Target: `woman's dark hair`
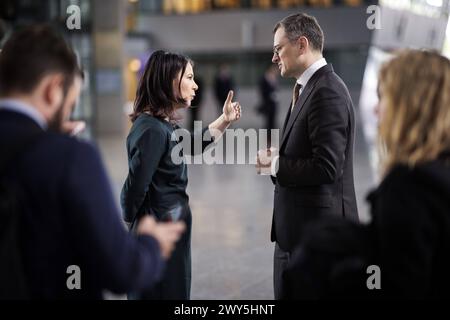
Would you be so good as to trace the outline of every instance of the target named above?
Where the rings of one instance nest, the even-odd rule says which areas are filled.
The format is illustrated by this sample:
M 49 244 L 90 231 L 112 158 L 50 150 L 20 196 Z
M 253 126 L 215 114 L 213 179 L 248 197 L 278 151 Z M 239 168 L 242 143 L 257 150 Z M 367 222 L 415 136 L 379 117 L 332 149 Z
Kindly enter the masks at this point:
M 139 115 L 147 111 L 156 118 L 164 119 L 168 117 L 170 120 L 174 120 L 174 104 L 187 103 L 178 93 L 173 91 L 173 82 L 181 71 L 181 79 L 184 75 L 188 63 L 194 64 L 190 59 L 182 55 L 158 50 L 153 53 L 146 64 L 143 76 L 141 78 L 137 89 L 133 112 L 130 116 L 133 123 Z M 178 83 L 178 92 L 180 92 L 181 80 Z

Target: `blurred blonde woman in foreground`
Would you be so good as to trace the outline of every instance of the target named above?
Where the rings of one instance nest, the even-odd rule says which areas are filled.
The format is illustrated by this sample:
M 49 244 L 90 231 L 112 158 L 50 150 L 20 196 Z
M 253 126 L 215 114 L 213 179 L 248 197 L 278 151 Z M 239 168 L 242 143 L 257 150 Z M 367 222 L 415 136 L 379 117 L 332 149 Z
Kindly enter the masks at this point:
M 383 167 L 383 180 L 378 188 L 368 196 L 372 210 L 373 226 L 376 231 L 377 258 L 381 272 L 381 292 L 383 297 L 402 297 L 419 298 L 448 296 L 450 284 L 450 217 L 450 61 L 436 52 L 413 50 L 407 50 L 401 52 L 382 66 L 379 79 L 379 114 L 380 118 L 379 133 L 380 142 L 383 147 L 382 163 Z

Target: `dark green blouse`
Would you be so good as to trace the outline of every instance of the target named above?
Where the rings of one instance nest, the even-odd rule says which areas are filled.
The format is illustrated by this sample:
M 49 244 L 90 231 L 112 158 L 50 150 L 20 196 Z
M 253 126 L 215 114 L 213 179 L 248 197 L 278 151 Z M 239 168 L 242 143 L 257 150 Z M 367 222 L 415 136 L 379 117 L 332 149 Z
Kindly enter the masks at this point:
M 186 190 L 188 181 L 187 172 L 187 166 L 185 162 L 173 162 L 172 157 L 172 151 L 182 140 L 175 130 L 181 129 L 179 126 L 143 113 L 134 122 L 127 139 L 127 148 L 129 171 L 121 193 L 121 203 L 125 221 L 131 222 L 145 213 L 155 214 L 158 219 L 164 219 L 163 215 L 176 207 L 187 205 L 189 200 Z M 202 151 L 213 140 L 202 143 Z M 194 145 L 193 141 L 196 137 L 189 133 L 192 147 Z M 183 158 L 183 152 L 178 153 Z M 185 154 L 190 152 L 183 150 Z M 202 131 L 203 135 L 207 128 Z

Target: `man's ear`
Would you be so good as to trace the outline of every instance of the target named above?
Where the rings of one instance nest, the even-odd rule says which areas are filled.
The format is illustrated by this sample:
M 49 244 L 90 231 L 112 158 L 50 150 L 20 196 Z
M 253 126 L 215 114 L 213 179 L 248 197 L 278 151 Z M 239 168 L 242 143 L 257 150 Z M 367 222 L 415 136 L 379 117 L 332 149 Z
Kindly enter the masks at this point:
M 298 39 L 297 40 L 297 44 L 301 54 L 304 54 L 307 50 L 309 47 L 309 41 L 306 37 L 302 36 Z
M 46 106 L 48 106 L 52 111 L 57 109 L 60 106 L 64 99 L 63 86 L 64 79 L 62 75 L 58 74 L 51 74 L 44 77 L 42 84 L 42 91 L 43 95 L 42 97 Z

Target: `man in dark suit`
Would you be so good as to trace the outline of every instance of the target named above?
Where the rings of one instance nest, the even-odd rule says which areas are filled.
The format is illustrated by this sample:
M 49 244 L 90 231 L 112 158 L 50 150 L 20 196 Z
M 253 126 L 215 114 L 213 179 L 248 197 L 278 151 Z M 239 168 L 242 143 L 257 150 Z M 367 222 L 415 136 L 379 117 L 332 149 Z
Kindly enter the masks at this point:
M 2 178 L 21 185 L 21 206 L 17 242 L 28 289 L 27 297 L 41 299 L 100 299 L 104 289 L 117 293 L 150 288 L 161 276 L 165 263 L 163 257 L 167 259 L 184 228 L 183 224 L 157 224 L 154 220 L 146 218 L 140 221 L 136 237 L 129 234 L 121 221 L 106 174 L 98 152 L 93 146 L 62 133 L 63 128 L 71 128 L 72 124 L 66 121 L 72 110 L 81 89 L 82 77 L 75 54 L 60 35 L 47 26 L 32 26 L 16 33 L 6 42 L 0 57 L 0 162 L 2 166 Z M 1 212 L 3 218 L 8 212 Z M 2 274 L 2 280 L 8 277 Z
M 286 17 L 274 27 L 274 53 L 272 62 L 278 65 L 282 76 L 297 79 L 294 87 L 292 103 L 289 107 L 284 123 L 279 151 L 273 148 L 267 152 L 259 153 L 257 165 L 258 171 L 269 168 L 275 185 L 273 218 L 271 240 L 276 242 L 274 258 L 274 290 L 276 299 L 283 298 L 285 293 L 282 283 L 282 275 L 289 261 L 289 255 L 301 240 L 302 230 L 307 223 L 326 215 L 335 215 L 357 220 L 358 216 L 354 188 L 353 172 L 354 110 L 350 96 L 345 84 L 334 72 L 332 66 L 327 63 L 322 55 L 324 37 L 321 28 L 314 17 L 301 13 Z

